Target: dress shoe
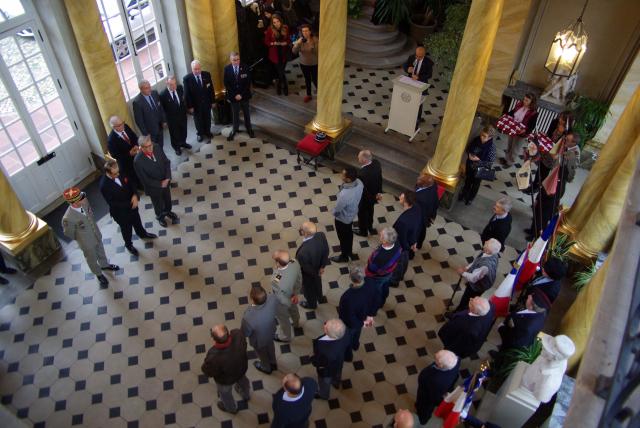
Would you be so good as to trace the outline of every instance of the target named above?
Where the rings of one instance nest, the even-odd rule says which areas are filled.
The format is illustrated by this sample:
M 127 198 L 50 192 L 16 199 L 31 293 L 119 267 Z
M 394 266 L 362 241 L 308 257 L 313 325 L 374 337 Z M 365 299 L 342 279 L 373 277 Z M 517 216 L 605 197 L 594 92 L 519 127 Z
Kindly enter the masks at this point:
M 318 307 L 316 306 L 312 306 L 306 301 L 302 301 L 300 304 L 303 308 L 311 310 L 314 310 Z
M 9 267 L 4 268 L 6 269 L 0 270 L 0 273 L 9 274 L 13 274 L 17 273 L 17 270 L 13 268 Z
M 186 149 L 192 149 L 192 145 L 188 144 L 189 143 L 185 143 L 180 146 Z
M 334 256 L 330 258 L 331 261 L 337 263 L 346 263 L 350 260 L 349 259 L 348 257 L 344 257 L 340 255 L 341 256 Z
M 363 237 L 367 237 L 368 235 L 368 233 L 366 232 L 364 232 L 359 229 L 354 229 L 353 231 L 355 235 Z
M 142 239 L 155 239 L 159 236 L 155 235 L 157 234 L 149 233 L 148 232 L 142 236 L 139 237 Z
M 138 250 L 132 245 L 125 245 L 125 247 L 129 253 L 135 256 L 138 256 L 139 254 Z
M 304 102 L 307 103 L 311 101 L 312 97 L 309 95 L 308 95 L 304 97 Z
M 250 138 L 255 138 L 255 132 L 254 134 L 253 130 L 249 130 L 247 131 Z
M 226 409 L 221 401 L 218 401 L 217 403 L 217 407 L 222 411 L 233 414 L 237 414 L 238 412 L 238 410 L 237 409 L 231 410 Z
M 102 270 L 118 271 L 121 268 L 117 265 L 113 264 L 110 264 L 104 267 L 101 267 Z
M 274 334 L 274 341 L 284 343 L 289 343 L 290 341 L 290 339 L 286 340 L 282 338 L 281 338 L 276 334 Z
M 323 397 L 319 395 L 320 394 L 316 392 L 314 396 L 315 399 L 319 399 L 327 401 L 329 399 L 324 397 Z
M 178 220 L 178 218 L 177 214 L 173 212 L 169 212 L 167 215 L 170 219 L 174 221 Z
M 168 225 L 166 219 L 163 217 L 157 219 L 159 224 L 163 227 L 168 227 Z
M 351 254 L 349 257 L 351 261 L 358 261 L 359 259 L 358 255 L 356 254 Z
M 378 235 L 378 231 L 377 230 L 372 228 L 372 229 L 369 230 L 369 234 L 372 235 Z
M 532 235 L 533 231 L 531 228 L 527 228 L 523 230 L 526 233 L 524 234 L 531 235 Z
M 231 133 L 230 133 L 228 137 L 227 136 L 227 141 L 233 141 L 235 136 L 235 131 Z
M 98 281 L 101 286 L 107 286 L 109 283 L 108 279 L 102 274 L 101 274 L 97 276 Z
M 272 370 L 264 367 L 262 365 L 259 361 L 254 361 L 253 363 L 255 368 L 259 371 L 264 373 L 267 374 L 271 374 Z
M 277 371 L 278 369 L 277 364 L 271 364 L 271 370 L 273 371 Z
M 471 201 L 469 200 L 465 200 L 464 203 L 466 206 L 470 205 L 471 203 Z
M 197 136 L 197 141 L 200 142 L 204 141 L 203 140 L 203 137 L 200 135 Z
M 180 156 L 182 153 L 181 148 L 179 147 L 175 149 L 175 151 L 176 155 Z
M 212 139 L 213 137 L 213 135 L 210 131 L 208 134 L 207 132 L 207 137 L 208 139 Z

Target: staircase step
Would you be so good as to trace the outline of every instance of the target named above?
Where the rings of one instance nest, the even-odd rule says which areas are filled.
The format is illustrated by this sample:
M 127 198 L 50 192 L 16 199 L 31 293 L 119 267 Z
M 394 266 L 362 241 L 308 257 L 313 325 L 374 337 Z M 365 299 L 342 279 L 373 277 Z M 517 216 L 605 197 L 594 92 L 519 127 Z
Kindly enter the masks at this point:
M 404 46 L 396 51 L 396 53 L 388 55 L 382 57 L 354 50 L 348 45 L 346 51 L 346 62 L 349 64 L 365 68 L 380 69 L 398 68 L 407 60 L 408 56 L 414 53 L 415 49 L 415 43 L 413 40 L 407 39 Z
M 397 37 L 398 32 L 389 32 L 385 31 L 381 32 L 377 32 L 363 29 L 359 27 L 348 25 L 347 34 L 348 39 L 352 39 L 355 41 L 370 43 L 377 43 L 382 44 L 386 43 L 393 42 Z M 351 19 L 348 21 L 351 22 Z M 346 44 L 349 45 L 349 42 Z
M 376 25 L 371 22 L 369 18 L 361 17 L 357 19 L 350 19 L 349 23 L 351 26 L 360 28 L 374 32 L 393 32 L 398 30 L 394 26 L 383 24 L 385 25 Z
M 398 34 L 394 40 L 384 44 L 373 42 L 355 41 L 348 36 L 347 41 L 347 45 L 351 52 L 360 52 L 361 54 L 370 55 L 378 57 L 384 57 L 389 55 L 393 55 L 402 50 L 406 44 L 406 35 Z

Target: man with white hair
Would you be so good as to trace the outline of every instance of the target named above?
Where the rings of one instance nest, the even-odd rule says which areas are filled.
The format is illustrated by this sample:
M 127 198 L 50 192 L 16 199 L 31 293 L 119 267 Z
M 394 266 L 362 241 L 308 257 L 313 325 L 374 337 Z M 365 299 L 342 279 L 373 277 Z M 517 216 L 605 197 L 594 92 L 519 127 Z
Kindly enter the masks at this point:
M 417 428 L 421 425 L 419 422 L 417 415 L 406 409 L 399 408 L 394 415 L 392 422 L 388 425 L 392 428 Z
M 292 337 L 292 322 L 294 327 L 298 327 L 300 315 L 298 309 L 298 295 L 301 291 L 302 283 L 302 275 L 299 263 L 290 259 L 289 253 L 285 250 L 275 250 L 272 256 L 275 262 L 275 267 L 271 279 L 271 284 L 272 292 L 276 295 L 278 302 L 275 315 L 279 325 L 278 330 L 274 336 L 274 340 L 281 342 L 289 342 Z
M 190 149 L 193 147 L 186 142 L 187 136 L 187 110 L 184 95 L 184 90 L 183 86 L 178 84 L 175 75 L 169 75 L 166 80 L 167 88 L 161 93 L 160 98 L 167 120 L 169 130 L 171 146 L 179 157 L 182 152 L 182 148 Z
M 493 208 L 494 214 L 481 233 L 481 240 L 483 243 L 492 238 L 498 240 L 501 244 L 501 251 L 504 250 L 504 244 L 511 230 L 512 218 L 510 212 L 512 205 L 511 199 L 507 197 L 502 197 L 496 201 Z
M 379 235 L 380 246 L 373 251 L 369 257 L 365 271 L 365 282 L 374 286 L 377 291 L 377 301 L 376 306 L 378 310 L 383 307 L 389 294 L 389 284 L 393 272 L 396 268 L 402 255 L 402 248 L 396 243 L 398 235 L 393 227 L 386 227 L 380 230 Z
M 154 143 L 163 148 L 163 132 L 166 125 L 166 118 L 159 95 L 156 91 L 151 89 L 151 85 L 149 81 L 145 80 L 141 80 L 138 85 L 141 92 L 133 99 L 132 106 L 134 115 L 134 119 L 138 128 L 143 136 L 149 136 Z
M 377 201 L 381 200 L 382 186 L 382 176 L 381 167 L 379 161 L 374 159 L 370 150 L 363 150 L 359 152 L 357 159 L 360 166 L 358 173 L 358 178 L 363 182 L 363 191 L 358 208 L 358 229 L 353 232 L 360 236 L 366 237 L 370 234 L 374 234 L 378 232 L 373 228 L 374 211 L 374 207 Z
M 211 129 L 211 108 L 215 99 L 214 85 L 210 73 L 202 70 L 200 62 L 195 58 L 191 63 L 191 68 L 192 72 L 184 76 L 183 81 L 185 101 L 189 113 L 193 114 L 194 122 L 197 132 L 197 139 L 199 143 L 205 138 L 212 138 Z
M 142 188 L 134 169 L 133 160 L 139 150 L 138 141 L 138 136 L 119 116 L 115 115 L 108 120 L 112 129 L 108 137 L 107 144 L 109 153 L 118 163 L 121 175 L 128 178 L 129 182 L 134 190 L 141 190 Z
M 468 305 L 470 299 L 477 296 L 481 296 L 487 290 L 492 287 L 496 277 L 501 246 L 500 242 L 493 238 L 484 242 L 482 254 L 476 258 L 473 262 L 465 267 L 459 267 L 455 270 L 466 280 L 466 287 L 458 306 L 453 312 L 457 312 L 465 309 Z M 444 316 L 449 316 L 453 313 L 448 313 Z
M 474 297 L 469 301 L 468 310 L 457 312 L 450 317 L 449 321 L 442 326 L 438 333 L 438 335 L 443 343 L 445 349 L 449 350 L 456 354 L 459 358 L 466 358 L 475 355 L 480 349 L 485 341 L 494 321 L 494 310 L 492 305 L 486 298 L 480 297 Z
M 344 364 L 345 354 L 350 345 L 350 336 L 346 334 L 346 325 L 339 319 L 330 319 L 323 324 L 324 334 L 313 340 L 313 354 L 310 360 L 317 371 L 319 388 L 317 397 L 325 400 L 329 400 L 331 384 L 337 389 L 340 385 L 342 369 Z
M 302 273 L 302 287 L 305 300 L 299 304 L 306 309 L 316 309 L 319 302 L 325 301 L 322 289 L 322 275 L 327 264 L 329 264 L 329 246 L 325 234 L 317 231 L 317 227 L 312 221 L 307 221 L 302 224 L 298 232 L 302 236 L 303 240 L 296 253 L 296 259 L 300 265 Z
M 418 388 L 415 406 L 419 418 L 420 424 L 425 425 L 429 420 L 434 409 L 442 400 L 445 394 L 451 390 L 457 380 L 460 367 L 460 359 L 452 352 L 444 349 L 437 352 L 434 357 L 434 363 L 422 370 L 419 375 L 418 380 Z

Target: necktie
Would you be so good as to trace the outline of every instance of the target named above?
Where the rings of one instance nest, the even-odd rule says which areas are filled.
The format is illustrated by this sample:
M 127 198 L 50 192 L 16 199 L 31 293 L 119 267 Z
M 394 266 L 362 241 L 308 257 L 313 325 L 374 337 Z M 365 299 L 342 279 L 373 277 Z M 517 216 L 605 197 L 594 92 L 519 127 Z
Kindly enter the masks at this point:
M 236 79 L 238 78 L 238 73 L 239 71 L 237 66 L 234 66 L 234 71 Z
M 150 96 L 148 96 L 147 99 L 149 104 L 154 111 L 156 108 L 155 103 L 152 97 Z
M 172 93 L 171 91 L 172 97 L 173 99 L 176 104 L 178 105 L 180 104 L 177 96 L 175 91 L 173 91 Z
M 201 76 L 199 75 L 197 75 L 196 78 L 197 82 L 199 86 L 202 86 Z
M 83 208 L 80 208 L 82 214 L 85 214 L 85 212 Z
M 418 75 L 419 73 L 419 72 L 421 65 L 422 60 L 418 60 L 417 63 L 417 64 L 414 70 L 414 74 Z
M 130 140 L 127 135 L 126 132 L 122 132 L 121 135 L 122 139 L 128 143 L 130 144 L 131 143 Z

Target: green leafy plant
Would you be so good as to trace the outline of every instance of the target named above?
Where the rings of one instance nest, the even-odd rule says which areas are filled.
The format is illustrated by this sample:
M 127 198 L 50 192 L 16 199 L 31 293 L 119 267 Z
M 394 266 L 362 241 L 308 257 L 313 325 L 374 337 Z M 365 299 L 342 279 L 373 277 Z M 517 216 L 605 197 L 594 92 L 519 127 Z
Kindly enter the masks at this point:
M 470 0 L 465 2 L 452 4 L 446 8 L 446 16 L 442 31 L 431 34 L 426 37 L 424 42 L 430 57 L 440 68 L 446 82 L 450 84 L 457 59 L 458 53 L 464 32 L 466 22 L 470 7 Z
M 576 291 L 581 291 L 591 280 L 597 272 L 598 268 L 595 262 L 594 262 L 585 270 L 576 273 L 573 278 L 573 286 Z
M 409 21 L 410 15 L 410 0 L 377 0 L 375 10 L 374 19 L 381 23 L 386 23 L 398 26 Z
M 352 18 L 357 19 L 360 17 L 362 6 L 362 0 L 348 0 L 348 16 Z
M 530 347 L 517 348 L 512 348 L 500 353 L 500 360 L 496 366 L 494 366 L 494 370 L 491 377 L 496 381 L 500 381 L 506 378 L 516 366 L 519 361 L 523 361 L 530 364 L 533 363 L 540 354 L 542 350 L 542 343 L 538 337 Z
M 580 147 L 583 147 L 586 142 L 592 139 L 603 124 L 608 114 L 609 104 L 581 95 L 575 95 L 571 102 L 570 106 L 574 114 L 575 120 L 573 129 L 580 134 Z
M 549 249 L 549 257 L 559 258 L 562 261 L 566 261 L 568 257 L 568 254 L 571 248 L 575 243 L 575 241 L 570 241 L 568 235 L 562 234 L 558 234 L 552 245 Z

